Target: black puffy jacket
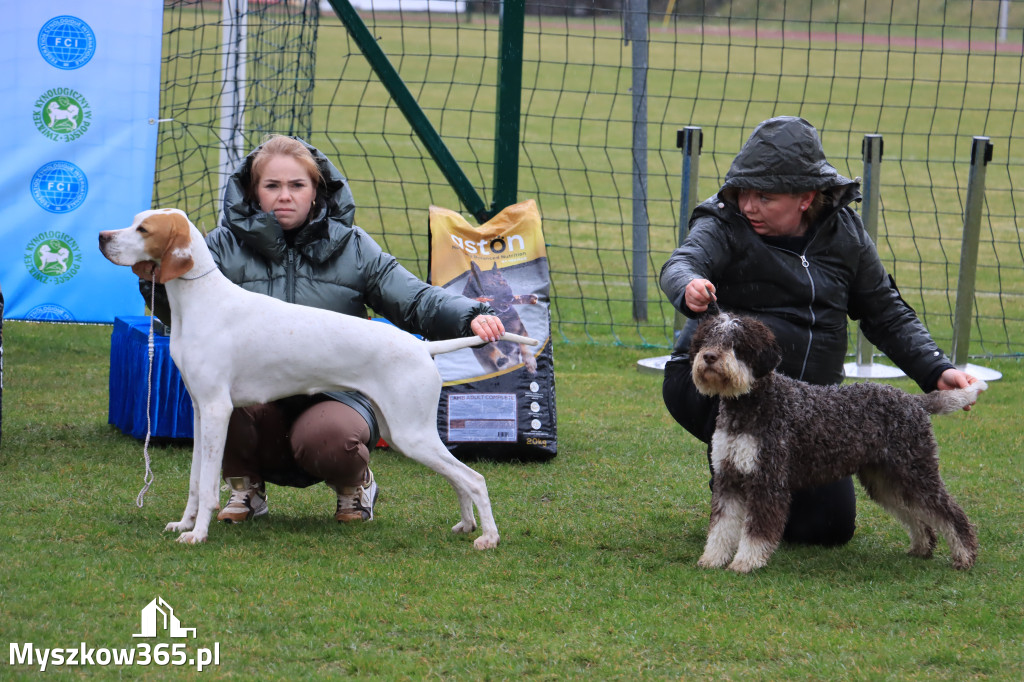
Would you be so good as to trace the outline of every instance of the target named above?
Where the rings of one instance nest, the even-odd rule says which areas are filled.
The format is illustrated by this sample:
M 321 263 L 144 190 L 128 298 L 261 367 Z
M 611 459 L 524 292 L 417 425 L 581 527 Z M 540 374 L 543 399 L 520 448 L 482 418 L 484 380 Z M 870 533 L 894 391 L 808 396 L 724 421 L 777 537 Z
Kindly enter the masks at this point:
M 816 130 L 801 118 L 781 117 L 764 122 L 755 130 L 735 160 L 719 193 L 697 206 L 690 220 L 688 236 L 662 268 L 659 284 L 673 305 L 689 318 L 677 341 L 673 357 L 686 358 L 698 316 L 684 304 L 685 285 L 697 277 L 713 282 L 721 309 L 754 316 L 770 326 L 784 352 L 780 372 L 818 385 L 842 382 L 847 346 L 847 317 L 860 321 L 865 336 L 926 391 L 934 390 L 942 372 L 953 366 L 898 291 L 851 203 L 860 199 L 858 183 L 840 175 L 826 160 Z M 796 193 L 812 189 L 823 192 L 829 201 L 808 232 L 809 238 L 799 252 L 770 244 L 754 231 L 734 200 L 737 188 Z

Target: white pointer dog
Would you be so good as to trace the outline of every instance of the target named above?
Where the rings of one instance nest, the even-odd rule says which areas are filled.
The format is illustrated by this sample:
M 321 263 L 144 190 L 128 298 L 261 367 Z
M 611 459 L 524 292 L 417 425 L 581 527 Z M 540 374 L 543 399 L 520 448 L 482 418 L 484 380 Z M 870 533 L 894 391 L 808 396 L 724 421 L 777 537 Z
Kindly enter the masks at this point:
M 229 281 L 218 269 L 202 235 L 180 209 L 161 209 L 140 212 L 128 228 L 100 232 L 99 243 L 102 254 L 115 264 L 129 266 L 142 263 L 165 284 L 171 310 L 170 351 L 194 404 L 194 445 L 188 501 L 181 521 L 167 524 L 166 531 L 180 532 L 179 542 L 196 543 L 206 541 L 212 513 L 218 508 L 221 462 L 232 407 L 263 403 L 287 396 L 342 390 L 357 390 L 372 400 L 383 438 L 397 450 L 446 477 L 458 495 L 462 520 L 451 529 L 464 534 L 475 530 L 474 503 L 480 514 L 481 534 L 473 544 L 478 549 L 494 548 L 500 541 L 483 477 L 451 455 L 437 435 L 436 412 L 442 381 L 431 356 L 483 344 L 477 336 L 426 343 L 390 325 L 285 302 L 245 290 Z M 533 345 L 538 341 L 506 333 L 503 339 Z

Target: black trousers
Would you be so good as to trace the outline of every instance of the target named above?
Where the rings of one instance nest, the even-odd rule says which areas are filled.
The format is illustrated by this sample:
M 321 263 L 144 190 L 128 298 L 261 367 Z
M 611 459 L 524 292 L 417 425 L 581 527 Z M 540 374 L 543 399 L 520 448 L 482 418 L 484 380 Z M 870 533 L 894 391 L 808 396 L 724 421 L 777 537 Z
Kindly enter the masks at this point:
M 856 509 L 854 485 L 851 477 L 846 477 L 823 486 L 793 491 L 788 521 L 784 533 L 784 540 L 795 543 L 831 546 L 846 544 L 852 537 L 855 529 Z M 663 386 L 663 398 L 671 416 L 689 432 L 703 442 L 708 443 L 707 455 L 711 477 L 709 488 L 713 482 L 714 471 L 711 465 L 711 452 L 710 441 L 714 432 L 719 403 L 718 399 L 701 395 L 693 384 L 689 361 L 673 360 L 666 364 Z

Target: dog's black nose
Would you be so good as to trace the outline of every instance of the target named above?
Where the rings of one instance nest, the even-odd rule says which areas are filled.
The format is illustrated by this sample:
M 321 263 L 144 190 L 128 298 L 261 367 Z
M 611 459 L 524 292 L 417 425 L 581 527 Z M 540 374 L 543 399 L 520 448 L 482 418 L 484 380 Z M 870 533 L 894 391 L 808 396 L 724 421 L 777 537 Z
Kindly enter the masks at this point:
M 708 365 L 712 365 L 716 363 L 718 359 L 718 354 L 714 352 L 710 351 L 704 351 L 702 355 L 704 362 Z

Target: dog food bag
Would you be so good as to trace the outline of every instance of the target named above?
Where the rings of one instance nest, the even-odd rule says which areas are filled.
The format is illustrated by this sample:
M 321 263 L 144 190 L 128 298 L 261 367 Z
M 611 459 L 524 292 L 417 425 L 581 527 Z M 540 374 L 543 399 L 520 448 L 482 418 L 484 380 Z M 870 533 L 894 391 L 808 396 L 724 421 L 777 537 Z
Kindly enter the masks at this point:
M 511 205 L 480 227 L 471 226 L 458 212 L 432 206 L 429 213 L 430 249 L 429 281 L 451 292 L 488 303 L 500 316 L 506 331 L 539 340 L 539 345 L 531 346 L 502 341 L 434 357 L 444 383 L 438 410 L 438 432 L 448 448 L 458 459 L 547 460 L 557 453 L 554 371 L 550 327 L 549 272 L 540 216 L 534 200 Z

